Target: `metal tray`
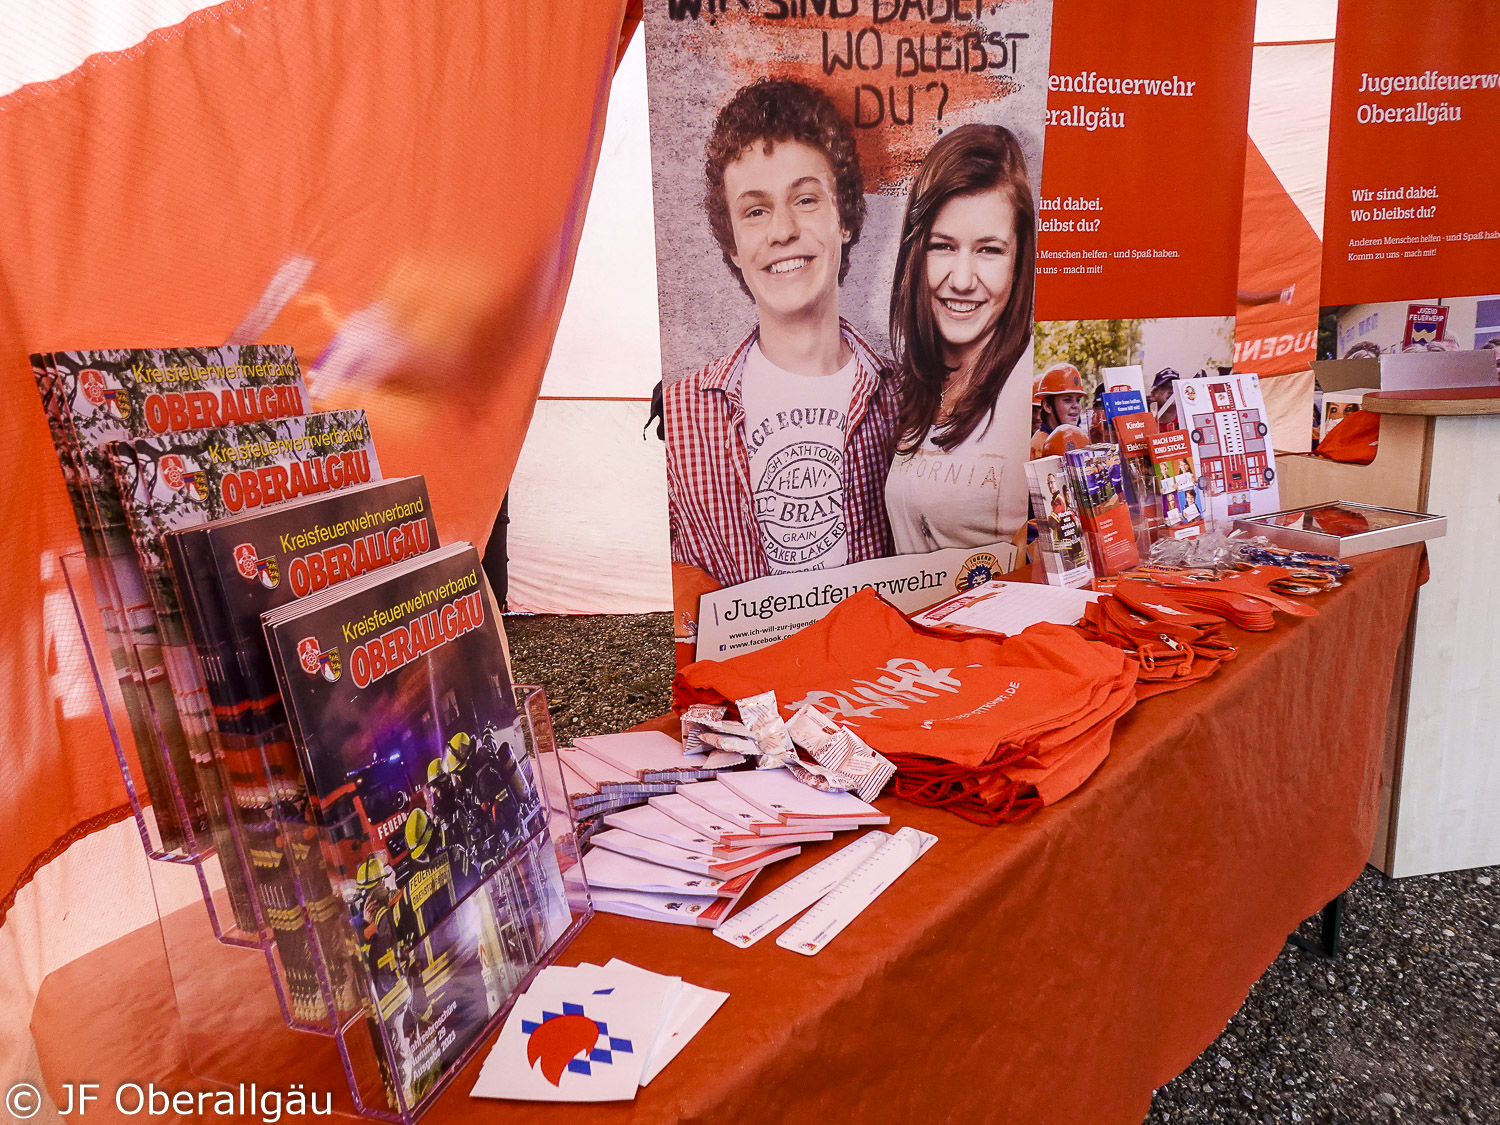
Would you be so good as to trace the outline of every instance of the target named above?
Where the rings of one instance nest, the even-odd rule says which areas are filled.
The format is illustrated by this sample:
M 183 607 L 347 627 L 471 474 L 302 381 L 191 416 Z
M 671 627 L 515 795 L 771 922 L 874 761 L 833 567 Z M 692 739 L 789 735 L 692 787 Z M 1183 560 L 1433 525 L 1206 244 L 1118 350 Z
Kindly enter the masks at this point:
M 1234 521 L 1234 527 L 1252 534 L 1264 535 L 1269 542 L 1280 547 L 1343 558 L 1445 536 L 1447 517 L 1344 501 L 1333 501 Z

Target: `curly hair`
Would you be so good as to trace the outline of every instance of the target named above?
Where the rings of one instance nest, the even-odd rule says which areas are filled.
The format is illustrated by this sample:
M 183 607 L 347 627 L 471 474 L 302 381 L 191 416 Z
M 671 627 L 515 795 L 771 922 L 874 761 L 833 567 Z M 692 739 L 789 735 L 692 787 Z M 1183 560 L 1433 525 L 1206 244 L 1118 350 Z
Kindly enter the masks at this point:
M 834 174 L 834 194 L 842 228 L 850 234 L 842 249 L 838 280 L 841 284 L 849 269 L 851 249 L 858 241 L 866 213 L 863 180 L 852 129 L 825 93 L 799 81 L 783 78 L 762 78 L 740 89 L 720 111 L 706 146 L 704 173 L 705 185 L 704 206 L 725 262 L 746 293 L 750 293 L 742 272 L 732 260 L 736 245 L 724 183 L 725 169 L 755 144 L 763 143 L 768 154 L 780 142 L 798 142 L 818 150 L 827 158 Z

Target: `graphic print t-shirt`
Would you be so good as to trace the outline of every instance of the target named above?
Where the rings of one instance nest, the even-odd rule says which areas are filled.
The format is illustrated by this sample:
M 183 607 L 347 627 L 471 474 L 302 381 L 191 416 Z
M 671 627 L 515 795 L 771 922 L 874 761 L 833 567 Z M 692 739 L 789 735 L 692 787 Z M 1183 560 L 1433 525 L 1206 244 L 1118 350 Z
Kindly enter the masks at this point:
M 756 517 L 772 574 L 838 567 L 848 562 L 843 468 L 848 417 L 857 368 L 854 358 L 834 375 L 802 376 L 779 368 L 766 358 L 756 343 L 747 355 L 742 386 L 746 440 Z

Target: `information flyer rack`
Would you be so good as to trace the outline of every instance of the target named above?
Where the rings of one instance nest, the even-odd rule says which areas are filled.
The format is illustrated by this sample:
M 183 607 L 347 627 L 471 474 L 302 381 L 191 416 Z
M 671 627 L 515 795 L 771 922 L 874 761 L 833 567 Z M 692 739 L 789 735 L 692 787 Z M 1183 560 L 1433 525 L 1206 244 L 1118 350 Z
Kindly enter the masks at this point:
M 274 1090 L 284 1109 L 295 1098 L 328 1097 L 329 1075 L 343 1072 L 348 1088 L 332 1092 L 333 1113 L 412 1125 L 500 1025 L 513 1002 L 593 916 L 543 689 L 514 685 L 517 719 L 511 735 L 517 787 L 536 796 L 501 857 L 478 871 L 475 885 L 454 902 L 433 893 L 415 917 L 412 901 L 390 894 L 391 878 L 355 903 L 335 894 L 310 897 L 305 879 L 330 843 L 328 826 L 292 818 L 290 803 L 274 809 L 262 825 L 249 824 L 225 788 L 217 815 L 228 829 L 211 839 L 192 829 L 181 782 L 169 769 L 166 781 L 184 837 L 180 846 L 164 844 L 153 805 L 143 799 L 132 757 L 118 734 L 126 721 L 117 683 L 101 671 L 103 622 L 88 589 L 88 561 L 81 553 L 64 557 L 63 568 L 76 618 L 145 853 L 157 909 L 162 961 L 139 966 L 140 973 L 168 972 L 187 1063 L 211 1099 L 233 1099 L 235 1112 L 256 1112 L 265 1093 Z M 251 873 L 253 865 L 286 865 L 288 898 L 277 901 Z M 313 1004 L 302 994 L 310 976 L 317 993 Z M 306 964 L 288 964 L 292 950 L 302 950 Z M 248 902 L 229 901 L 249 886 Z M 287 1036 L 303 1040 L 288 1051 Z

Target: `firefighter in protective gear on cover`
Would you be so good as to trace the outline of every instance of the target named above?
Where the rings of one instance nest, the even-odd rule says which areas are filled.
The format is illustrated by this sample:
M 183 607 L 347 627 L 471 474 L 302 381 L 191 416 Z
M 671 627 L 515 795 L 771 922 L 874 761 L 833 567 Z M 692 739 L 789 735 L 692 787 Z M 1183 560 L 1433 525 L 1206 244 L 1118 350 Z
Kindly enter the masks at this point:
M 475 778 L 473 789 L 486 803 L 489 820 L 507 845 L 515 841 L 520 833 L 520 812 L 526 803 L 526 784 L 510 742 L 501 742 L 499 730 L 489 726 L 481 736 L 474 758 Z
M 1042 429 L 1048 433 L 1062 425 L 1080 426 L 1087 395 L 1080 370 L 1071 363 L 1061 362 L 1052 365 L 1042 375 L 1037 387 L 1037 393 L 1042 399 Z
M 357 886 L 364 895 L 361 910 L 364 925 L 360 932 L 359 951 L 369 967 L 378 994 L 383 1000 L 404 981 L 409 993 L 407 1016 L 418 1023 L 429 1006 L 422 980 L 419 951 L 423 936 L 422 924 L 417 912 L 407 902 L 405 889 L 392 893 L 388 880 L 390 870 L 377 852 L 365 860 L 358 869 Z
M 466 732 L 459 732 L 451 737 L 443 757 L 443 770 L 449 779 L 454 807 L 454 823 L 464 851 L 464 872 L 476 871 L 483 873 L 492 850 L 489 839 L 490 835 L 475 789 L 475 775 L 471 761 L 474 751 L 473 739 Z
M 405 889 L 414 907 L 423 917 L 423 931 L 430 929 L 440 915 L 453 901 L 453 889 L 448 856 L 438 847 L 438 834 L 432 818 L 424 808 L 417 806 L 408 813 L 401 831 L 403 852 L 395 862 L 398 883 Z M 420 886 L 414 886 L 412 880 L 420 873 L 427 873 Z
M 447 753 L 429 762 L 427 777 L 428 807 L 442 850 L 454 859 L 457 865 L 466 875 L 470 868 L 469 847 L 463 833 L 461 800 L 457 779 L 447 769 Z

